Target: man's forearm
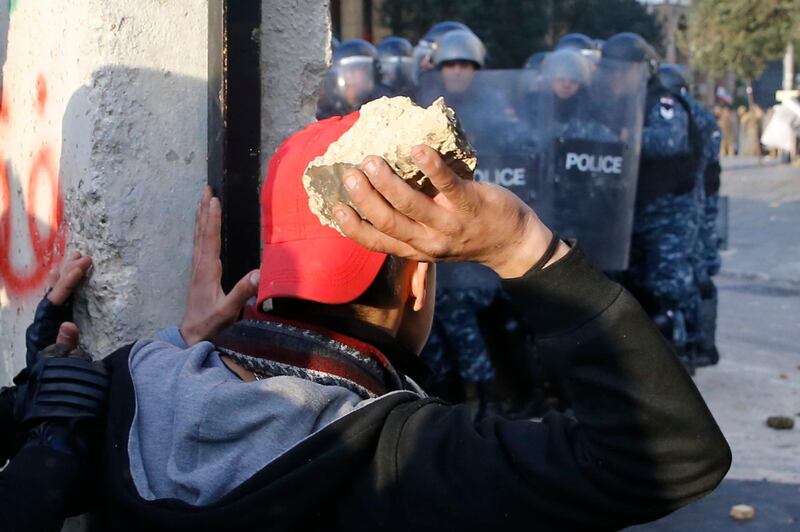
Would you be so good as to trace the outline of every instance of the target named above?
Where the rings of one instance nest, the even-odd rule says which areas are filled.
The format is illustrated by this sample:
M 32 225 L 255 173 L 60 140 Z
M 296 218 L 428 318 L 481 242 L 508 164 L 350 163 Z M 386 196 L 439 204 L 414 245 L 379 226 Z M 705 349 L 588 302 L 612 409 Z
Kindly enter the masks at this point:
M 586 463 L 585 473 L 610 492 L 629 498 L 633 507 L 654 508 L 669 511 L 712 490 L 726 473 L 730 463 L 730 452 L 726 442 L 699 393 L 664 339 L 632 296 L 591 267 L 578 249 L 573 249 L 565 258 L 547 269 L 504 283 L 536 334 L 538 351 L 547 365 L 561 378 L 571 395 L 578 423 L 572 450 Z

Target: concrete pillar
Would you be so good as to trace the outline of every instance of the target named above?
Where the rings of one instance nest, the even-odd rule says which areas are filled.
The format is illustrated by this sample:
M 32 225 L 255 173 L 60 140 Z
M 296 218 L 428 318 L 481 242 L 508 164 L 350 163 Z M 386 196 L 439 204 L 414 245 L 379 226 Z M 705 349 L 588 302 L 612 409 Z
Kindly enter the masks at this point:
M 65 251 L 76 249 L 94 256 L 94 270 L 75 306 L 84 344 L 98 357 L 181 319 L 192 251 L 193 222 L 196 204 L 207 177 L 207 146 L 208 0 L 63 0 L 55 10 L 49 2 L 21 0 L 0 3 L 0 63 L 2 67 L 2 106 L 0 116 L 0 386 L 6 386 L 24 364 L 24 332 L 45 289 L 47 272 L 61 265 Z M 330 60 L 330 20 L 327 0 L 262 0 L 261 70 L 262 74 L 262 164 L 286 136 L 313 121 L 319 84 Z M 66 528 L 74 530 L 83 528 L 79 520 Z
M 3 4 L 7 30 L 0 37 L 3 56 L 3 110 L 0 122 L 0 150 L 6 171 L 0 175 L 0 385 L 5 385 L 24 363 L 24 331 L 44 290 L 46 271 L 59 266 L 64 250 L 77 249 L 94 257 L 94 272 L 76 306 L 85 344 L 98 356 L 181 318 L 191 251 L 194 208 L 206 178 L 207 1 L 162 2 L 155 0 L 73 0 L 61 2 L 56 10 L 47 2 L 19 1 Z
M 331 59 L 330 43 L 331 38 L 329 2 L 317 0 L 262 0 L 261 72 L 262 76 L 262 174 L 268 160 L 283 140 L 291 134 L 315 120 L 317 98 L 320 84 Z
M 40 2 L 18 1 L 14 3 L 0 2 L 0 41 L 3 58 L 3 106 L 0 118 L 0 150 L 7 172 L 0 172 L 0 266 L 0 385 L 7 384 L 23 363 L 25 329 L 44 290 L 46 272 L 60 264 L 64 250 L 76 249 L 93 255 L 96 268 L 76 308 L 86 344 L 98 355 L 181 319 L 190 257 L 194 208 L 206 178 L 207 1 L 170 2 L 131 0 L 72 0 L 57 11 Z M 330 59 L 330 23 L 327 3 L 313 0 L 262 1 L 263 164 L 287 135 L 313 121 L 319 84 Z
M 97 356 L 181 319 L 192 246 L 192 227 L 196 202 L 206 181 L 207 127 L 207 0 L 168 2 L 156 0 L 64 0 L 57 11 L 46 3 L 20 0 L 14 3 L 0 2 L 0 47 L 3 77 L 3 104 L 0 116 L 0 152 L 6 172 L 0 171 L 0 385 L 6 385 L 24 362 L 24 332 L 44 291 L 47 271 L 60 265 L 65 250 L 77 249 L 94 257 L 95 269 L 77 305 L 77 320 L 86 344 Z M 328 3 L 315 0 L 263 0 L 262 44 L 262 163 L 266 163 L 274 150 L 288 135 L 314 120 L 317 90 L 330 58 L 330 24 Z

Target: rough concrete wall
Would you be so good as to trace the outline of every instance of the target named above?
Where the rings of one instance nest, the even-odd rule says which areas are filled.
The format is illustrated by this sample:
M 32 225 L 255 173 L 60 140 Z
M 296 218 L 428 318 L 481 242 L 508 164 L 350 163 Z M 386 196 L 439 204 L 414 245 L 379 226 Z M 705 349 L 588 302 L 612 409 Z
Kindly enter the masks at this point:
M 328 0 L 262 0 L 261 70 L 262 74 L 262 172 L 275 150 L 286 137 L 315 120 L 316 104 L 319 87 L 330 60 L 330 13 Z
M 180 319 L 190 258 L 194 207 L 206 177 L 206 150 L 207 0 L 164 1 L 160 0 L 67 0 L 54 10 L 49 2 L 15 1 L 10 12 L 0 12 L 0 46 L 3 50 L 3 111 L 0 115 L 0 153 L 8 171 L 0 174 L 0 385 L 6 384 L 21 366 L 24 354 L 24 331 L 43 292 L 45 272 L 60 263 L 63 250 L 76 249 L 94 255 L 95 269 L 77 308 L 84 341 L 97 355 Z

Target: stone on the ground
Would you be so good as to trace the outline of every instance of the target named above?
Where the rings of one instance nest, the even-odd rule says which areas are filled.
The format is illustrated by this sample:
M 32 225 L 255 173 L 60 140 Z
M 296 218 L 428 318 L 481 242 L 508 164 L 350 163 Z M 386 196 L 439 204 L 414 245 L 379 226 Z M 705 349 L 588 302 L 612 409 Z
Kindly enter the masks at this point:
M 766 423 L 768 427 L 779 430 L 786 430 L 794 428 L 795 423 L 794 418 L 786 416 L 771 416 L 767 418 Z
M 730 513 L 731 517 L 737 520 L 749 520 L 754 518 L 755 510 L 751 505 L 740 504 L 732 507 Z
M 342 184 L 342 176 L 346 170 L 359 166 L 367 155 L 380 155 L 397 174 L 415 188 L 430 194 L 434 192 L 427 178 L 416 166 L 411 156 L 411 148 L 416 145 L 424 144 L 438 151 L 455 174 L 465 179 L 472 179 L 477 162 L 476 150 L 471 146 L 460 126 L 453 110 L 440 97 L 427 108 L 419 107 L 407 97 L 383 98 L 362 105 L 357 122 L 335 142 L 330 145 L 325 154 L 314 159 L 307 167 L 303 179 L 304 186 L 309 196 L 309 207 L 322 224 L 340 230 L 332 214 L 333 207 L 340 202 L 353 206 Z

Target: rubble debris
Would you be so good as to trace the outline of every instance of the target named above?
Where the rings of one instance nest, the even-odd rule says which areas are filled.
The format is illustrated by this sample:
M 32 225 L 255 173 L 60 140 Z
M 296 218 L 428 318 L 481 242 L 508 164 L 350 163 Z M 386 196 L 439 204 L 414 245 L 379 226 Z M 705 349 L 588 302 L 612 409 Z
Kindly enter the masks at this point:
M 778 430 L 784 430 L 793 429 L 795 424 L 795 420 L 791 417 L 785 416 L 771 416 L 767 418 L 766 423 L 768 427 Z
M 755 514 L 755 510 L 752 506 L 744 504 L 740 504 L 732 507 L 730 511 L 730 516 L 737 520 L 752 520 Z
M 424 144 L 438 151 L 448 165 L 456 174 L 465 179 L 472 179 L 477 162 L 476 152 L 469 142 L 460 126 L 453 110 L 440 97 L 427 108 L 419 107 L 407 97 L 388 98 L 384 97 L 361 106 L 357 122 L 335 142 L 330 145 L 325 154 L 314 159 L 307 167 L 303 177 L 303 184 L 309 196 L 309 207 L 322 224 L 340 230 L 332 214 L 333 207 L 339 202 L 352 205 L 342 183 L 342 177 L 345 171 L 358 166 L 367 155 L 378 155 L 385 159 L 395 173 L 416 188 L 430 194 L 434 192 L 426 177 L 414 164 L 410 151 L 414 145 Z

